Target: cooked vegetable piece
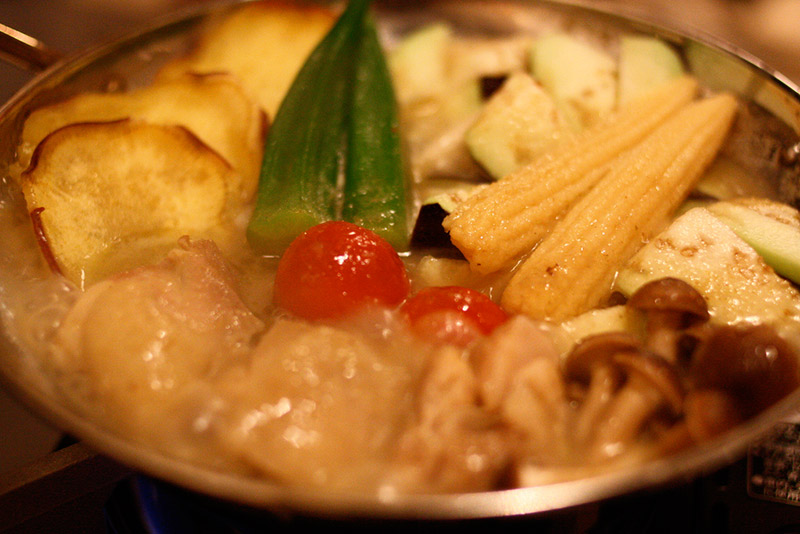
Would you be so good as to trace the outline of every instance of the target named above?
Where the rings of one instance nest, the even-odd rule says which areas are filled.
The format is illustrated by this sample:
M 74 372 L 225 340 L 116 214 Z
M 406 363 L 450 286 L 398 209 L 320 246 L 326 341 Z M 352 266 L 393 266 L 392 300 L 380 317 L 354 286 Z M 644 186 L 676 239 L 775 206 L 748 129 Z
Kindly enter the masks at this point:
M 457 41 L 454 37 L 452 28 L 445 23 L 435 23 L 416 30 L 404 36 L 396 46 L 389 51 L 387 59 L 402 114 L 403 136 L 408 149 L 410 167 L 422 176 L 435 176 L 484 177 L 484 172 L 470 156 L 463 139 L 464 134 L 483 104 L 480 91 L 478 74 L 470 71 L 458 73 L 454 72 L 455 53 L 452 49 Z
M 464 346 L 469 344 L 481 335 L 487 335 L 507 320 L 508 316 L 504 310 L 484 294 L 469 288 L 456 286 L 426 287 L 409 298 L 403 305 L 401 309 L 404 315 L 408 318 L 413 330 L 427 339 Z
M 420 247 L 442 248 L 451 246 L 451 242 L 447 234 L 442 226 L 443 221 L 449 213 L 448 206 L 448 202 L 452 202 L 450 195 L 442 194 L 443 199 L 433 198 L 423 203 L 419 210 L 411 237 L 411 243 L 413 246 Z
M 472 271 L 468 263 L 464 259 L 427 255 L 422 257 L 414 267 L 411 273 L 415 288 L 421 288 L 435 286 L 459 285 L 466 287 L 475 288 L 486 284 L 486 279 Z
M 618 86 L 619 92 L 618 101 L 620 105 L 624 105 L 676 77 L 683 75 L 684 71 L 681 59 L 677 52 L 661 39 L 652 36 L 627 35 L 620 37 L 619 78 Z
M 280 254 L 296 236 L 314 225 L 337 217 L 337 196 L 346 140 L 351 86 L 363 32 L 363 23 L 370 2 L 366 0 L 353 0 L 335 25 L 309 57 L 288 92 L 267 137 L 255 209 L 247 231 L 248 239 L 256 250 L 265 254 Z
M 388 242 L 373 232 L 344 221 L 329 221 L 313 227 L 296 238 L 282 256 L 277 269 L 274 290 L 274 303 L 298 316 L 308 319 L 324 319 L 345 317 L 371 305 L 396 306 L 407 296 L 410 285 L 404 265 L 396 252 Z
M 436 97 L 402 107 L 403 140 L 408 149 L 409 166 L 417 177 L 456 178 L 466 181 L 485 180 L 486 173 L 471 155 L 464 140 L 464 134 L 472 124 L 483 105 L 478 84 L 474 82 L 452 87 Z
M 175 79 L 163 80 L 143 88 L 121 93 L 82 93 L 64 101 L 34 110 L 26 120 L 23 128 L 18 160 L 23 169 L 28 165 L 33 150 L 44 137 L 56 129 L 73 123 L 111 121 L 129 118 L 158 124 L 183 126 L 226 159 L 238 173 L 228 184 L 231 197 L 247 203 L 255 193 L 263 149 L 265 122 L 263 112 L 247 95 L 235 78 L 222 74 L 197 75 L 186 74 Z
M 449 48 L 453 39 L 452 30 L 447 24 L 437 23 L 419 29 L 405 37 L 391 53 L 388 59 L 390 68 L 395 81 L 398 98 L 404 103 L 432 97 L 439 95 L 449 86 L 448 71 Z
M 465 141 L 473 157 L 496 179 L 502 178 L 538 157 L 555 144 L 571 135 L 571 131 L 549 94 L 526 72 L 518 72 L 511 75 L 486 104 L 480 115 L 465 135 Z
M 693 193 L 698 196 L 719 200 L 728 200 L 741 197 L 752 197 L 777 198 L 777 188 L 773 180 L 768 177 L 766 173 L 758 173 L 741 165 L 729 158 L 718 158 L 704 174 L 698 182 Z
M 471 194 L 485 186 L 461 182 L 454 188 L 440 192 L 434 194 L 423 201 L 417 216 L 412 233 L 411 240 L 413 245 L 423 247 L 442 247 L 453 248 L 449 236 L 442 225 L 445 218 L 454 210 L 458 203 L 462 202 Z
M 477 272 L 489 273 L 508 268 L 522 255 L 530 251 L 552 226 L 557 219 L 604 175 L 606 166 L 622 152 L 638 143 L 682 106 L 692 99 L 697 89 L 696 81 L 688 77 L 683 77 L 653 92 L 631 104 L 603 123 L 580 134 L 573 140 L 557 147 L 552 154 L 537 160 L 476 193 L 456 208 L 443 222 L 452 240 Z
M 639 335 L 644 331 L 644 324 L 642 314 L 625 305 L 621 304 L 604 308 L 594 309 L 560 323 L 558 329 L 563 335 L 556 338 L 558 342 L 558 347 L 562 354 L 565 354 L 581 341 L 590 336 L 606 333 L 623 332 Z
M 41 210 L 39 216 L 51 250 L 66 277 L 80 285 L 87 285 L 108 274 L 151 261 L 173 246 L 178 238 L 185 234 L 214 236 L 212 228 L 225 226 L 228 206 L 227 181 L 235 179 L 234 172 L 226 161 L 183 128 L 125 121 L 106 123 L 83 123 L 64 127 L 47 136 L 36 149 L 30 167 L 20 178 L 28 210 Z
M 775 323 L 789 321 L 796 324 L 800 319 L 800 293 L 787 281 L 778 276 L 749 245 L 740 238 L 726 225 L 704 208 L 695 208 L 685 213 L 635 254 L 619 272 L 615 285 L 616 289 L 629 296 L 647 282 L 667 276 L 679 278 L 687 282 L 701 293 L 707 301 L 712 323 L 734 323 L 743 321 Z
M 463 83 L 469 80 L 477 80 L 483 97 L 486 98 L 493 93 L 492 87 L 498 88 L 495 82 L 505 80 L 510 73 L 528 71 L 530 66 L 530 53 L 535 37 L 526 33 L 515 36 L 508 35 L 485 37 L 460 34 L 451 41 L 448 60 L 449 66 L 449 72 L 451 79 L 457 83 Z
M 617 63 L 607 52 L 574 36 L 563 33 L 556 33 L 540 37 L 534 44 L 531 54 L 531 63 L 534 76 L 554 98 L 559 108 L 573 128 L 580 129 L 592 125 L 613 111 L 617 103 Z
M 275 115 L 286 93 L 307 57 L 335 22 L 336 14 L 332 9 L 317 4 L 277 1 L 250 2 L 221 19 L 214 19 L 211 24 L 203 33 L 199 42 L 188 55 L 167 63 L 158 73 L 159 80 L 183 76 L 187 73 L 214 73 L 227 72 L 237 77 L 255 101 L 259 103 L 272 119 Z
M 768 264 L 778 273 L 796 283 L 800 283 L 800 213 L 790 206 L 765 199 L 741 199 L 715 203 L 708 206 L 709 211 L 725 223 L 741 238 L 756 250 Z
M 394 89 L 372 17 L 368 16 L 366 20 L 353 82 L 353 91 L 349 125 L 342 219 L 374 231 L 389 241 L 396 250 L 407 250 L 409 239 L 409 223 L 407 211 L 408 196 Z
M 618 269 L 646 242 L 660 231 L 668 222 L 668 218 L 684 200 L 701 174 L 714 158 L 728 131 L 736 111 L 737 103 L 733 96 L 722 94 L 687 105 L 643 141 L 621 156 L 605 176 L 564 215 L 514 274 L 502 297 L 502 303 L 509 311 L 524 313 L 535 318 L 562 320 L 587 311 L 609 296 Z

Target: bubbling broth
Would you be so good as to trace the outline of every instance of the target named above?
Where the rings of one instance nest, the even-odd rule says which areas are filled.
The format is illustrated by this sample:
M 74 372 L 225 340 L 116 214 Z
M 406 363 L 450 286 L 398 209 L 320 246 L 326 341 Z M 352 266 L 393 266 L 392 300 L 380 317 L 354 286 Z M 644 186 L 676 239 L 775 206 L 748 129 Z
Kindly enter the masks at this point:
M 486 36 L 462 35 L 446 19 L 381 37 L 395 90 L 410 179 L 410 245 L 398 251 L 378 232 L 338 219 L 312 226 L 278 254 L 264 254 L 248 241 L 266 135 L 279 103 L 311 49 L 330 30 L 339 12 L 326 8 L 253 2 L 213 21 L 190 52 L 163 66 L 150 85 L 123 92 L 81 93 L 28 114 L 0 207 L 3 315 L 9 335 L 68 405 L 108 431 L 163 454 L 216 470 L 287 485 L 353 492 L 447 493 L 485 491 L 573 480 L 653 460 L 723 435 L 782 399 L 798 386 L 799 251 L 769 244 L 766 235 L 800 236 L 800 213 L 779 197 L 777 180 L 729 147 L 742 145 L 744 104 L 731 94 L 702 90 L 671 45 L 653 36 L 622 34 L 605 45 L 566 30 Z M 252 49 L 271 50 L 260 71 L 247 60 Z M 273 46 L 274 34 L 295 35 L 299 47 Z M 637 67 L 655 73 L 645 81 L 635 76 Z

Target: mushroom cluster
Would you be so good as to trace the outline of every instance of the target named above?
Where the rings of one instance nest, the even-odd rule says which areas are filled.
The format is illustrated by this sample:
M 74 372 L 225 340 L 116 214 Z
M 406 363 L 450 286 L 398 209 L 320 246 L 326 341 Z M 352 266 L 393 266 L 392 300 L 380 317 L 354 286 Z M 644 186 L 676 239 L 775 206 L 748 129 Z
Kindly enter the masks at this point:
M 593 463 L 615 458 L 634 447 L 645 444 L 656 453 L 668 452 L 718 435 L 775 403 L 800 384 L 797 351 L 768 325 L 716 325 L 709 322 L 709 313 L 704 298 L 686 282 L 672 278 L 665 278 L 646 284 L 630 297 L 626 305 L 644 314 L 646 327 L 642 337 L 624 331 L 590 335 L 573 348 L 564 361 L 564 374 L 576 411 L 573 437 L 576 449 L 584 451 L 586 459 Z
M 625 465 L 668 454 L 723 433 L 775 403 L 800 385 L 800 354 L 769 325 L 723 325 L 712 322 L 704 298 L 688 284 L 676 279 L 663 279 L 645 285 L 625 303 L 644 319 L 644 328 L 636 332 L 614 331 L 586 336 L 564 356 L 549 326 L 518 314 L 463 353 L 451 347 L 434 354 L 421 381 L 417 420 L 401 441 L 398 477 L 440 492 L 457 486 L 480 490 L 487 483 L 496 487 L 545 484 L 583 477 L 615 465 Z

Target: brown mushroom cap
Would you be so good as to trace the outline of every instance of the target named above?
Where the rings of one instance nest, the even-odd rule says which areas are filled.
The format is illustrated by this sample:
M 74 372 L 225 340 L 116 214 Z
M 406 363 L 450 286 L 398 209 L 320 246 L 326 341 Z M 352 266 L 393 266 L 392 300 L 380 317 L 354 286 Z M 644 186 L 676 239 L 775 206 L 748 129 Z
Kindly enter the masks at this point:
M 690 375 L 691 382 L 698 388 L 717 388 L 731 393 L 738 401 L 746 416 L 751 416 L 775 403 L 800 385 L 799 355 L 796 349 L 777 334 L 773 328 L 767 325 L 756 325 L 742 324 L 715 328 L 693 354 Z
M 685 402 L 685 420 L 687 429 L 692 439 L 696 442 L 710 439 L 732 428 L 741 422 L 742 418 L 739 407 L 739 403 L 727 392 L 710 388 L 705 388 L 692 391 L 688 393 Z
M 590 381 L 593 368 L 598 365 L 611 363 L 616 354 L 624 352 L 638 352 L 641 348 L 641 344 L 638 338 L 631 334 L 622 331 L 597 334 L 588 336 L 579 342 L 566 357 L 564 364 L 565 377 L 569 380 L 576 380 L 586 383 Z
M 656 312 L 661 313 L 666 312 L 680 319 L 681 327 L 687 327 L 693 324 L 705 322 L 709 319 L 709 314 L 707 304 L 703 296 L 689 284 L 680 279 L 667 277 L 650 282 L 640 287 L 629 299 L 627 305 L 635 309 L 648 313 Z

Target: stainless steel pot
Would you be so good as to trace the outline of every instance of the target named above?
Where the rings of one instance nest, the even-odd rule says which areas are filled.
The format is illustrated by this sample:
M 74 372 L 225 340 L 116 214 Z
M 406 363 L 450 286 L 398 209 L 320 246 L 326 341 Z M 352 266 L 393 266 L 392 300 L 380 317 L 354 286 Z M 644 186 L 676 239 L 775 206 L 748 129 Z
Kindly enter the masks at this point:
M 748 445 L 800 406 L 800 390 L 727 435 L 681 453 L 649 463 L 570 482 L 514 490 L 458 495 L 360 495 L 308 491 L 198 467 L 143 447 L 111 433 L 64 402 L 52 380 L 36 365 L 36 361 L 6 331 L 0 339 L 0 379 L 24 402 L 55 425 L 86 442 L 95 449 L 135 469 L 195 491 L 232 502 L 270 510 L 299 512 L 323 516 L 435 519 L 491 517 L 544 513 L 569 508 L 643 489 L 684 481 L 710 472 L 741 457 Z M 441 17 L 450 20 L 459 31 L 498 34 L 519 31 L 534 31 L 553 22 L 594 35 L 602 41 L 624 30 L 659 35 L 682 51 L 690 71 L 710 90 L 732 90 L 750 105 L 736 126 L 735 141 L 728 150 L 745 164 L 776 179 L 786 202 L 800 205 L 800 92 L 791 82 L 739 49 L 688 34 L 663 28 L 613 12 L 597 10 L 578 2 L 490 0 L 435 0 L 424 2 L 378 2 L 381 25 L 390 38 L 428 19 Z M 114 83 L 135 86 L 146 83 L 162 62 L 186 49 L 202 22 L 234 6 L 225 2 L 182 13 L 158 22 L 133 36 L 50 65 L 0 109 L 0 168 L 5 169 L 12 158 L 25 114 L 37 105 L 87 89 L 103 89 Z M 25 280 L 29 268 L 15 252 L 0 249 L 0 279 Z M 6 182 L 0 190 L 2 202 L 20 202 Z M 52 56 L 33 56 L 34 65 L 50 64 Z M 23 223 L 2 232 L 28 232 Z M 20 209 L 21 222 L 26 214 Z

